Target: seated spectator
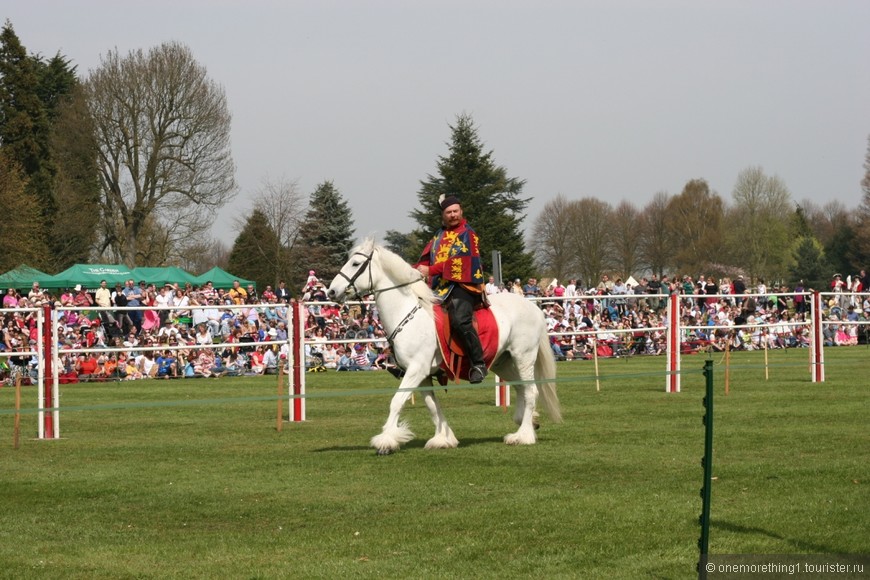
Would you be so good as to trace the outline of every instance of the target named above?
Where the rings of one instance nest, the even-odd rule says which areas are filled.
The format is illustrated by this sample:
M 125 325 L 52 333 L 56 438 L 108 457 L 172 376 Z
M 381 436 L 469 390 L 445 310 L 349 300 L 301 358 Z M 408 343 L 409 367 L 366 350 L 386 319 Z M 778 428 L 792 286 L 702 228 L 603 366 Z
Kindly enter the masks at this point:
M 178 376 L 177 366 L 177 362 L 175 357 L 169 349 L 160 354 L 159 354 L 155 361 L 157 366 L 156 377 L 169 379 L 170 377 L 174 378 Z
M 264 347 L 260 345 L 250 353 L 250 369 L 253 374 L 263 374 L 265 369 L 264 360 Z
M 273 348 L 266 348 L 263 353 L 263 364 L 264 374 L 270 375 L 274 375 L 278 373 L 278 360 L 276 352 Z
M 266 285 L 265 290 L 262 292 L 261 297 L 264 302 L 271 303 L 277 302 L 277 297 L 275 293 L 272 289 L 272 285 Z
M 92 353 L 86 353 L 78 357 L 75 368 L 78 378 L 80 382 L 86 382 L 99 379 L 101 371 L 97 357 Z
M 207 324 L 203 323 L 197 327 L 197 331 L 194 338 L 196 344 L 201 345 L 208 345 L 213 344 L 214 338 L 210 329 Z
M 120 380 L 122 377 L 118 362 L 117 355 L 113 352 L 108 355 L 102 365 L 99 375 L 100 380 Z
M 146 351 L 136 358 L 136 366 L 142 377 L 147 378 L 152 378 L 157 375 L 158 367 L 154 358 L 153 351 Z
M 239 376 L 244 374 L 245 370 L 245 364 L 244 359 L 239 357 L 236 353 L 230 353 L 226 361 L 226 376 Z
M 352 355 L 346 350 L 342 346 L 337 349 L 338 360 L 336 368 L 337 371 L 351 371 L 356 370 Z
M 356 370 L 372 370 L 371 362 L 368 356 L 367 350 L 365 346 L 361 344 L 357 344 L 354 348 L 353 360 Z
M 173 337 L 177 338 L 180 331 L 177 326 L 173 319 L 167 318 L 164 323 L 157 332 L 157 336 L 159 339 Z

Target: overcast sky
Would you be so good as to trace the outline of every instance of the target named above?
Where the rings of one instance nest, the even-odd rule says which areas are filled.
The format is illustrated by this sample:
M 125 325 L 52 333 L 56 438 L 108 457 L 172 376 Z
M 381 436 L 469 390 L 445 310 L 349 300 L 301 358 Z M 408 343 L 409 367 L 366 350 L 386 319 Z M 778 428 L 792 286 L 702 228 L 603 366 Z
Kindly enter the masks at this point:
M 728 201 L 739 171 L 754 165 L 785 180 L 794 200 L 841 201 L 850 209 L 859 206 L 870 127 L 870 0 L 705 1 L 648 0 L 566 1 L 382 0 L 305 1 L 151 0 L 144 2 L 92 0 L 0 0 L 0 15 L 9 18 L 27 51 L 53 56 L 58 51 L 72 60 L 83 74 L 97 67 L 108 50 L 148 49 L 170 39 L 187 44 L 213 79 L 224 86 L 233 116 L 232 143 L 240 194 L 221 214 L 214 229 L 232 243 L 233 218 L 250 210 L 248 199 L 265 181 L 296 180 L 306 198 L 323 180 L 332 180 L 352 208 L 358 237 L 394 229 L 407 233 L 416 225 L 407 215 L 416 206 L 419 181 L 436 172 L 436 158 L 447 153 L 451 125 L 460 113 L 471 114 L 486 148 L 510 176 L 526 179 L 525 196 L 533 198 L 525 224 L 528 229 L 547 202 L 562 194 L 570 199 L 592 196 L 615 204 L 625 199 L 643 207 L 657 190 L 678 194 L 689 179 L 703 178 Z

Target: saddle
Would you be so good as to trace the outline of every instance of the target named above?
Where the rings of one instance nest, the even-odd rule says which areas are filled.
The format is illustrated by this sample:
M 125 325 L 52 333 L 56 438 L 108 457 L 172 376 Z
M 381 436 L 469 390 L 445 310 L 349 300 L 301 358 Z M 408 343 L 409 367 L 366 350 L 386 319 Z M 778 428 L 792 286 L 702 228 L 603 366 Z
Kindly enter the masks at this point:
M 453 336 L 448 313 L 444 305 L 433 309 L 439 345 L 443 360 L 441 367 L 442 373 L 438 374 L 439 382 L 443 387 L 449 379 L 457 383 L 462 379 L 467 379 L 471 366 L 470 360 L 466 354 L 463 341 Z M 474 310 L 472 323 L 479 336 L 487 368 L 492 364 L 498 349 L 498 328 L 491 310 L 485 307 L 479 307 Z

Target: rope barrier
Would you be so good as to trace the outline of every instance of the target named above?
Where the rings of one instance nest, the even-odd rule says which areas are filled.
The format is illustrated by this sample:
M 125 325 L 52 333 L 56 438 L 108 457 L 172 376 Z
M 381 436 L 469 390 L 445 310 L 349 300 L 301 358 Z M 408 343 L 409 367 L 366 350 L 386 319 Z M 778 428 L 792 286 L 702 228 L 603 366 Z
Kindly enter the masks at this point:
M 96 411 L 206 405 L 232 403 L 282 401 L 301 399 L 324 399 L 357 396 L 392 394 L 399 392 L 418 392 L 431 389 L 460 390 L 491 389 L 492 384 L 481 384 L 459 383 L 441 387 L 440 385 L 399 388 L 390 387 L 297 394 L 271 395 L 202 399 L 190 399 L 170 401 L 152 401 L 113 403 L 90 405 L 62 406 L 62 411 Z M 536 380 L 500 381 L 501 385 L 512 386 L 548 382 L 554 383 L 587 382 L 598 379 L 609 380 L 650 377 L 661 377 L 663 372 L 647 372 L 645 373 L 625 373 L 617 374 Z M 21 409 L 20 414 L 35 414 L 39 412 L 50 412 L 61 409 L 61 407 L 46 407 L 42 409 Z M 14 414 L 14 409 L 0 409 L 0 416 Z M 702 370 L 678 371 L 690 375 L 704 374 Z M 233 377 L 234 380 L 241 377 Z

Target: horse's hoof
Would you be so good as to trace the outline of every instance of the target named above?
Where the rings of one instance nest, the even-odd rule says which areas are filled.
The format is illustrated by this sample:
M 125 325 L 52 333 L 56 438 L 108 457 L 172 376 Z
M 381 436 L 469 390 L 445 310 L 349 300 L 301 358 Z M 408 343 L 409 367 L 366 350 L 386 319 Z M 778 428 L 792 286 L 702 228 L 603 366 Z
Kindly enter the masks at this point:
M 380 456 L 385 456 L 389 455 L 393 453 L 393 450 L 389 449 L 378 449 L 377 451 L 377 455 Z

